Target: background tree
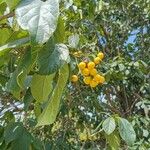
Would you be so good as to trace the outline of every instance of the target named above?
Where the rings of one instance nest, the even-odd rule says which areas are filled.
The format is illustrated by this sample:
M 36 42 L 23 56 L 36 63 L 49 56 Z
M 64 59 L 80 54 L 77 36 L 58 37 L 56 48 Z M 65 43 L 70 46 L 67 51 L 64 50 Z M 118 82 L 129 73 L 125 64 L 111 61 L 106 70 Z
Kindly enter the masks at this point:
M 144 150 L 150 149 L 150 117 L 150 87 L 149 82 L 150 74 L 149 70 L 150 62 L 150 0 L 121 0 L 73 0 L 52 0 L 48 0 L 44 1 L 40 0 L 26 0 L 22 1 L 18 0 L 13 1 L 7 0 L 0 0 L 0 90 L 0 149 L 5 150 L 26 150 L 33 149 L 37 150 L 62 149 L 66 150 L 75 149 L 110 149 L 115 150 L 119 149 Z M 105 77 L 105 83 L 92 88 L 83 82 L 83 76 L 78 67 L 79 62 L 93 61 L 99 52 L 103 52 L 105 57 L 96 68 L 99 73 Z M 77 82 L 71 82 L 72 75 L 77 75 Z

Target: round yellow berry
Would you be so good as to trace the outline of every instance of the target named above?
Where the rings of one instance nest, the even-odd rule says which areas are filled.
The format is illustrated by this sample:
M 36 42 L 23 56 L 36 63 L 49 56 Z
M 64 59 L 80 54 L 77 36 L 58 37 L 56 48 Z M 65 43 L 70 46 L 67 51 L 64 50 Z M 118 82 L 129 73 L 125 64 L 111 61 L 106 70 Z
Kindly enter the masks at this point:
M 71 80 L 73 82 L 77 82 L 78 80 L 78 76 L 76 75 L 72 75 Z
M 83 70 L 84 68 L 85 70 L 86 64 L 85 62 L 84 62 L 80 62 L 78 65 L 79 69 Z
M 87 65 L 89 70 L 93 69 L 95 67 L 95 63 L 93 62 L 89 62 L 88 65 Z
M 102 77 L 101 75 L 97 74 L 94 76 L 94 80 L 98 82 L 99 83 L 101 81 Z
M 105 81 L 105 79 L 102 75 L 101 78 L 99 82 L 101 84 L 103 84 Z
M 92 79 L 89 75 L 87 78 L 86 76 L 83 80 L 85 84 L 89 85 Z
M 99 52 L 97 56 L 102 60 L 104 58 L 104 54 L 101 52 Z
M 92 81 L 91 79 L 90 86 L 90 87 L 94 88 L 95 87 L 99 84 L 93 79 Z
M 90 75 L 95 76 L 97 74 L 97 70 L 95 68 L 90 70 Z
M 95 65 L 96 64 L 99 64 L 101 60 L 99 57 L 96 57 L 94 60 Z
M 88 68 L 86 68 L 82 70 L 82 74 L 85 76 L 87 76 L 91 73 L 90 72 Z

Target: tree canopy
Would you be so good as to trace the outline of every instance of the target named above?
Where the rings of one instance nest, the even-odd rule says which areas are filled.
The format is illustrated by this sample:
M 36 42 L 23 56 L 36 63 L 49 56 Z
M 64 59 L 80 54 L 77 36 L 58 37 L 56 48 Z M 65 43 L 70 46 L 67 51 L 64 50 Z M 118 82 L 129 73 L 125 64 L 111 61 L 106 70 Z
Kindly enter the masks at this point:
M 150 0 L 56 0 L 0 0 L 0 150 L 52 150 L 84 150 L 118 150 L 122 149 L 137 150 L 146 150 L 150 149 L 150 52 Z

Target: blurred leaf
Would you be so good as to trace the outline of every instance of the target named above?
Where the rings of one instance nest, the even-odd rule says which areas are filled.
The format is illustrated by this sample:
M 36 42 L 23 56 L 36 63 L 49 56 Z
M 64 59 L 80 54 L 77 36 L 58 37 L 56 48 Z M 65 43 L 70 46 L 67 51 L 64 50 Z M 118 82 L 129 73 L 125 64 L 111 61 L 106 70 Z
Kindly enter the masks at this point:
M 115 120 L 111 117 L 108 118 L 104 121 L 102 125 L 104 130 L 106 133 L 107 134 L 109 135 L 110 134 L 114 131 L 116 127 Z
M 9 143 L 14 140 L 22 136 L 23 130 L 23 128 L 22 123 L 16 122 L 14 123 L 9 123 L 7 127 L 6 127 L 4 132 L 4 136 L 6 143 Z
M 118 121 L 120 136 L 121 136 L 124 141 L 125 139 L 125 142 L 129 145 L 133 145 L 136 139 L 136 134 L 132 126 L 128 121 L 128 120 L 121 118 L 120 117 Z
M 120 148 L 120 139 L 119 135 L 114 132 L 112 134 L 108 135 L 106 135 L 106 138 L 108 142 L 110 147 L 111 147 L 111 150 L 119 150 Z

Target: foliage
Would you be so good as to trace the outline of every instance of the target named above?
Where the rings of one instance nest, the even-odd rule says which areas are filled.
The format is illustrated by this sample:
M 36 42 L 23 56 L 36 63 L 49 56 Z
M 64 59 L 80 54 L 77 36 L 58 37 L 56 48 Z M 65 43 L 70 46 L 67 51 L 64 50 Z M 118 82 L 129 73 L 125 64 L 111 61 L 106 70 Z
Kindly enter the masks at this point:
M 52 0 L 0 0 L 0 33 L 1 37 L 0 42 L 0 150 L 27 150 L 31 149 L 36 150 L 63 149 L 67 150 L 74 149 L 113 149 L 146 150 L 150 149 L 150 90 L 149 86 L 150 80 L 150 35 L 150 0 L 114 0 Z M 80 75 L 86 61 L 93 61 L 97 64 L 96 69 L 100 75 L 105 77 L 105 81 L 103 85 L 97 84 L 93 87 L 87 86 L 83 74 Z M 104 59 L 99 59 L 98 53 L 104 54 Z M 81 67 L 78 68 L 80 62 L 83 62 Z

